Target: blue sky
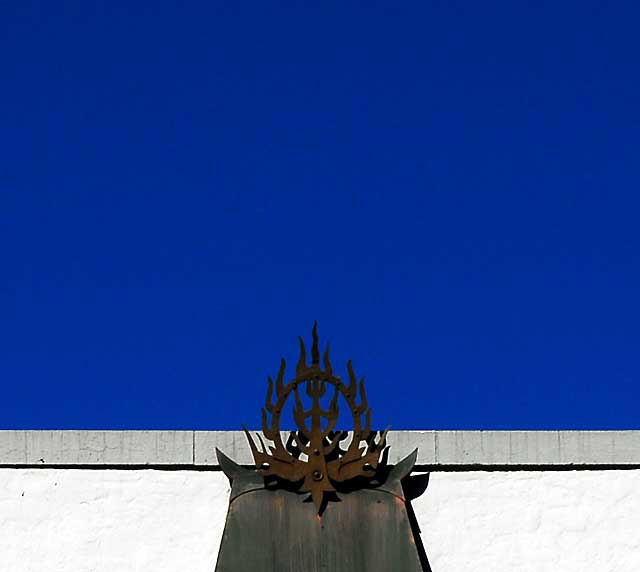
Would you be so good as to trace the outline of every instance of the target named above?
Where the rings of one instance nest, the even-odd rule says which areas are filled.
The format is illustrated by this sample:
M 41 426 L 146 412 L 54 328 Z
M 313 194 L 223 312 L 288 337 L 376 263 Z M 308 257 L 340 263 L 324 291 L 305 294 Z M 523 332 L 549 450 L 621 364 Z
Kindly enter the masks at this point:
M 308 336 L 317 319 L 321 339 L 332 343 L 334 369 L 344 372 L 347 357 L 366 379 L 375 424 L 397 428 L 449 429 L 639 428 L 640 422 L 640 230 L 640 86 L 637 2 L 288 2 L 34 2 L 19 0 L 0 4 L 0 316 L 1 428 L 165 428 L 238 429 L 242 423 L 257 427 L 268 374 L 275 375 L 281 355 L 295 365 L 298 335 Z

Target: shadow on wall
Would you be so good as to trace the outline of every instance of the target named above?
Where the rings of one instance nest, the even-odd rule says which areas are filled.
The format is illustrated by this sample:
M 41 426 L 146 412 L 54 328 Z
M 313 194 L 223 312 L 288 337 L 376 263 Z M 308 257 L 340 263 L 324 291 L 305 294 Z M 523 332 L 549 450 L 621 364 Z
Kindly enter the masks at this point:
M 432 572 L 431 568 L 424 545 L 422 541 L 420 527 L 412 505 L 411 501 L 421 496 L 426 490 L 428 486 L 430 477 L 430 473 L 426 473 L 419 475 L 411 475 L 402 480 L 402 486 L 405 497 L 405 503 L 406 509 L 418 554 L 423 572 Z

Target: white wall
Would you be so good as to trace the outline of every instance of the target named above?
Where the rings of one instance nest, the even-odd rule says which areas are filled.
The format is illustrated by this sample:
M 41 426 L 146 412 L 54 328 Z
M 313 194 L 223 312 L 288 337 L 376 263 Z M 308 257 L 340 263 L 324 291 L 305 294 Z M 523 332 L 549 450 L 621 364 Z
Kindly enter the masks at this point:
M 228 481 L 220 472 L 96 469 L 32 469 L 0 468 L 0 572 L 213 572 L 227 507 Z M 640 572 L 640 470 L 585 470 L 581 471 L 441 472 L 432 473 L 427 492 L 413 503 L 422 529 L 424 543 L 434 572 L 528 572 Z
M 224 523 L 228 491 L 226 478 L 220 473 L 183 471 L 44 469 L 1 469 L 0 474 L 0 572 L 213 572 L 218 545 Z
M 424 544 L 434 572 L 542 572 L 640 572 L 640 470 L 586 471 L 432 473 L 427 492 L 413 503 L 420 522 Z

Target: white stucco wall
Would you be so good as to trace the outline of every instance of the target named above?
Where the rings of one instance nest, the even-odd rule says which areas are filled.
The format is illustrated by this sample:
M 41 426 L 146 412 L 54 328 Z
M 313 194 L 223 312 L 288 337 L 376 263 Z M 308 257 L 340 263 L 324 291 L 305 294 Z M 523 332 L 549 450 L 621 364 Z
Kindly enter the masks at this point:
M 468 572 L 482 570 L 494 572 L 640 572 L 640 470 L 579 471 L 485 472 L 432 473 L 427 492 L 413 503 L 419 519 L 424 543 L 434 572 Z
M 217 471 L 127 469 L 0 468 L 0 571 L 21 572 L 213 572 L 227 508 L 228 484 L 223 474 Z M 434 572 L 528 572 L 638 572 L 640 568 L 640 470 L 432 472 L 427 492 L 413 503 L 422 529 L 423 540 Z
M 0 474 L 0 571 L 15 572 L 201 572 L 214 570 L 218 543 L 223 530 L 228 490 L 224 474 L 190 471 L 45 469 L 1 469 Z

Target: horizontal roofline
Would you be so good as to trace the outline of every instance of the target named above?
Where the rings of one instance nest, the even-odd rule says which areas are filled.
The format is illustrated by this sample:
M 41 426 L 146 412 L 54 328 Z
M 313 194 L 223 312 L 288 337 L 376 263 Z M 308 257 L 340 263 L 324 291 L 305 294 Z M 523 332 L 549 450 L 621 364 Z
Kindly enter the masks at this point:
M 389 462 L 394 463 L 418 448 L 417 467 L 434 470 L 511 470 L 523 468 L 536 470 L 640 468 L 640 431 L 412 431 L 398 430 L 389 432 Z M 215 451 L 216 447 L 240 464 L 251 465 L 252 459 L 245 435 L 240 431 L 157 431 L 135 430 L 113 431 L 77 430 L 0 430 L 0 467 L 137 468 L 219 470 Z

